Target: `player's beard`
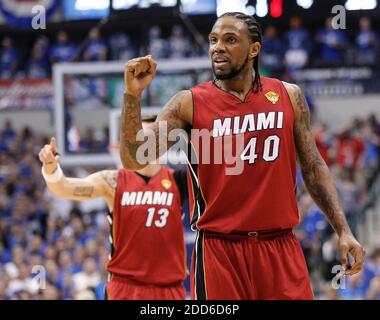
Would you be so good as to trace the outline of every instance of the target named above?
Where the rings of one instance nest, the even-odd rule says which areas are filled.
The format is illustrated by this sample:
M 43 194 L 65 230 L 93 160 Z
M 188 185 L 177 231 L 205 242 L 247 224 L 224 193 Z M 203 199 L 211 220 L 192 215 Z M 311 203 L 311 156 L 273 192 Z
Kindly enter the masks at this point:
M 248 55 L 244 63 L 239 67 L 232 68 L 229 73 L 225 74 L 216 74 L 215 69 L 213 63 L 212 66 L 213 72 L 216 79 L 219 80 L 226 80 L 231 79 L 235 77 L 240 74 L 247 64 L 248 62 Z

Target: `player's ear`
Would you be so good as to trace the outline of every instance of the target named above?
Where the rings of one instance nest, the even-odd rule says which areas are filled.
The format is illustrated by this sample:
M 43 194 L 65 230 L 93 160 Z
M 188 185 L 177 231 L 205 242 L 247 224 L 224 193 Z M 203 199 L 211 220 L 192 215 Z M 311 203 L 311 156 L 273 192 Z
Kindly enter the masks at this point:
M 249 59 L 252 60 L 258 55 L 261 49 L 261 43 L 259 42 L 254 42 L 250 44 L 249 51 Z

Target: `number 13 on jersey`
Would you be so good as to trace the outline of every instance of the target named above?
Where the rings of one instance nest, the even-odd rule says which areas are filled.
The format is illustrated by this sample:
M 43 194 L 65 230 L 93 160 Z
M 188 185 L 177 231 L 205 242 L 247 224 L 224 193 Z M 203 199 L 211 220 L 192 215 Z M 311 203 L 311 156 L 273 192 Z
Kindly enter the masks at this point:
M 170 213 L 168 209 L 164 208 L 159 209 L 157 212 L 159 217 L 155 217 L 156 216 L 156 208 L 148 208 L 148 214 L 145 226 L 148 227 L 152 227 L 153 223 L 156 227 L 160 228 L 164 227 L 167 223 L 167 221 L 169 214 Z

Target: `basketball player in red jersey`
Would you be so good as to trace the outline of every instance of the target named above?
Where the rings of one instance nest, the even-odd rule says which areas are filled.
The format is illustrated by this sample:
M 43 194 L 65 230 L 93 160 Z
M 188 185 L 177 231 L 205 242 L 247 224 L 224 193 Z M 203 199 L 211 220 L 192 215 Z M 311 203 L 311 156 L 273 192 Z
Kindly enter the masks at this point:
M 186 276 L 185 246 L 182 222 L 182 206 L 181 194 L 186 196 L 186 170 L 176 170 L 155 164 L 150 164 L 142 170 L 134 172 L 123 169 L 100 171 L 81 179 L 64 177 L 58 162 L 56 142 L 53 137 L 49 145 L 45 145 L 39 154 L 40 159 L 43 164 L 43 173 L 49 189 L 53 194 L 72 200 L 85 200 L 101 197 L 105 199 L 110 211 L 109 218 L 111 225 L 111 258 L 106 267 L 111 276 L 106 288 L 107 299 L 114 300 L 181 300 L 185 299 L 185 290 L 182 282 Z
M 258 64 L 262 35 L 260 26 L 253 17 L 234 12 L 225 14 L 218 18 L 209 35 L 209 49 L 215 80 L 178 93 L 164 106 L 155 123 L 148 126 L 155 135 L 159 154 L 167 150 L 160 146 L 173 145 L 167 134 L 159 134 L 159 121 L 166 121 L 169 132 L 178 128 L 188 130 L 201 129 L 207 129 L 211 135 L 210 151 L 212 164 L 202 163 L 203 150 L 192 141 L 199 163 L 189 165 L 189 184 L 192 190 L 190 204 L 193 211 L 192 225 L 198 232 L 193 258 L 192 273 L 192 297 L 196 299 L 313 299 L 306 263 L 299 243 L 292 230 L 299 222 L 295 191 L 296 187 L 296 162 L 297 158 L 308 191 L 327 217 L 339 237 L 340 260 L 348 276 L 362 270 L 365 253 L 362 247 L 353 236 L 339 202 L 333 180 L 325 163 L 317 150 L 309 125 L 309 109 L 303 94 L 298 86 L 259 75 Z M 136 151 L 143 143 L 136 140 L 136 134 L 141 130 L 140 109 L 141 94 L 154 77 L 157 65 L 151 56 L 129 60 L 125 67 L 125 88 L 121 135 L 121 159 L 125 167 L 134 170 L 144 167 L 136 158 Z M 243 161 L 243 171 L 236 175 L 226 175 L 227 165 L 225 158 L 220 164 L 213 160 L 214 143 L 231 136 L 236 148 L 238 137 L 245 142 L 236 159 Z M 353 265 L 349 266 L 349 254 L 353 257 Z

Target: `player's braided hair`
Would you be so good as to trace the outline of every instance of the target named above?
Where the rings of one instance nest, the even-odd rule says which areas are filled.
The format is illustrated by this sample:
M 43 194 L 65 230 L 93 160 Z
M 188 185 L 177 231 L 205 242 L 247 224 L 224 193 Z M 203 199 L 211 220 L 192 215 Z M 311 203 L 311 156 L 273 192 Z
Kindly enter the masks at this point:
M 259 24 L 254 17 L 244 14 L 240 12 L 227 12 L 219 17 L 231 16 L 237 19 L 241 20 L 246 23 L 250 36 L 250 40 L 253 42 L 257 42 L 262 43 L 262 32 L 261 28 Z M 254 91 L 257 92 L 261 90 L 262 88 L 259 71 L 259 54 L 254 59 L 253 63 L 253 67 L 255 74 L 253 84 Z

